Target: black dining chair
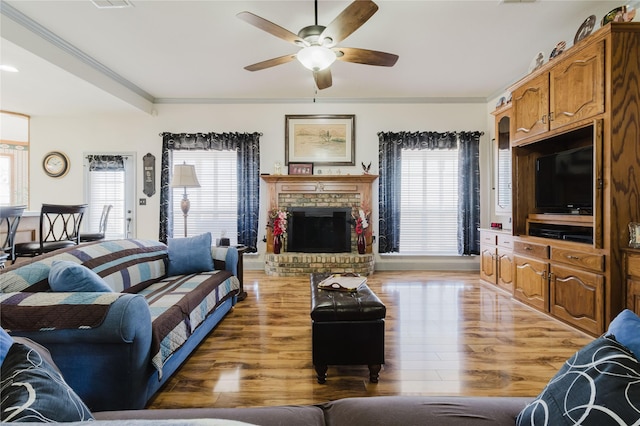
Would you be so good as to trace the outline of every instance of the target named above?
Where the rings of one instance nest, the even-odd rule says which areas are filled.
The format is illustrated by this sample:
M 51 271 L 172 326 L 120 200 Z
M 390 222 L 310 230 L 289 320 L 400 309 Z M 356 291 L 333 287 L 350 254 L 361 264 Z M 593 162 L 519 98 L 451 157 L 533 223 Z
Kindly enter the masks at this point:
M 39 233 L 39 241 L 35 241 L 15 244 L 15 257 L 32 257 L 63 248 L 79 244 L 79 230 L 84 215 L 88 207 L 88 204 L 76 205 L 65 205 L 43 204 L 41 209 Z
M 109 204 L 109 205 L 104 205 L 99 224 L 98 232 L 94 233 L 80 233 L 80 242 L 84 242 L 99 241 L 104 239 L 106 234 L 107 227 L 109 214 L 113 206 Z
M 15 237 L 19 223 L 26 206 L 22 205 L 20 206 L 0 206 L 0 230 L 3 234 L 0 238 L 3 238 L 3 242 L 0 248 L 0 269 L 4 269 L 6 260 L 14 261 L 15 257 Z

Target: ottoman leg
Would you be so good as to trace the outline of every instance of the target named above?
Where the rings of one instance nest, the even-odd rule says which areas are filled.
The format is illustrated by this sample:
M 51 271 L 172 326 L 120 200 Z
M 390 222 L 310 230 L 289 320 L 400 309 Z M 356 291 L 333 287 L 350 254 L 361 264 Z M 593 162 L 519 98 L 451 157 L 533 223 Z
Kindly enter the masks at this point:
M 328 366 L 326 365 L 315 365 L 315 369 L 317 374 L 317 382 L 320 384 L 324 384 L 326 381 Z
M 373 364 L 368 366 L 370 374 L 370 382 L 373 383 L 378 383 L 379 375 L 380 370 L 381 372 L 381 364 Z

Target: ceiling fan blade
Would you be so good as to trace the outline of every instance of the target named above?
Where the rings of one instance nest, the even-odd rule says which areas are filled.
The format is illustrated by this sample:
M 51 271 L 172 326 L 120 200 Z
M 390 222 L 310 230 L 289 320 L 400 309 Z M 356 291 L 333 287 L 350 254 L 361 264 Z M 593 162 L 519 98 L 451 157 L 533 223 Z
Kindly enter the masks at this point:
M 301 46 L 308 45 L 308 43 L 303 40 L 297 35 L 282 27 L 252 13 L 244 10 L 236 15 L 238 18 L 252 25 L 277 37 L 296 45 Z
M 398 55 L 378 51 L 356 48 L 339 47 L 333 49 L 336 53 L 337 59 L 342 61 L 362 64 L 371 65 L 391 67 L 396 63 L 399 57 Z
M 321 90 L 328 88 L 332 86 L 332 77 L 330 69 L 326 67 L 326 69 L 319 71 L 313 72 L 314 78 L 318 89 Z
M 378 6 L 373 1 L 367 0 L 355 0 L 336 17 L 323 31 L 319 38 L 320 42 L 325 46 L 330 47 L 334 46 L 343 40 L 355 31 L 361 26 L 378 10 Z
M 287 63 L 295 59 L 297 55 L 293 54 L 283 56 L 274 58 L 243 67 L 249 71 L 257 71 L 261 70 L 275 66 Z

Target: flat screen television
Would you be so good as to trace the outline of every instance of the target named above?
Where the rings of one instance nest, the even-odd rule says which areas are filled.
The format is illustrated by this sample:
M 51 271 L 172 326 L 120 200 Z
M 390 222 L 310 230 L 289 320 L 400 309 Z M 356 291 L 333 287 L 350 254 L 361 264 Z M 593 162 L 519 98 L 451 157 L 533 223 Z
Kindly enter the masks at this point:
M 539 157 L 536 161 L 535 186 L 535 200 L 538 211 L 545 213 L 555 213 L 592 214 L 594 181 L 593 172 L 593 145 L 562 151 Z

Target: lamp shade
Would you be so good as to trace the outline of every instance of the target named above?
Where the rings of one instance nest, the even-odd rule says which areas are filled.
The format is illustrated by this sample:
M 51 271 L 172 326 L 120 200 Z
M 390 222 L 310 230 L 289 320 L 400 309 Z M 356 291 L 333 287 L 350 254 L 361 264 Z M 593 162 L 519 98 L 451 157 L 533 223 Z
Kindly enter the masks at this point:
M 182 165 L 175 165 L 174 168 L 173 179 L 171 185 L 173 187 L 195 188 L 200 186 L 196 173 L 194 165 L 180 164 Z
M 312 45 L 301 49 L 297 54 L 296 57 L 301 64 L 308 69 L 314 71 L 320 71 L 329 67 L 336 59 L 336 55 L 334 51 L 328 48 L 321 46 L 316 46 Z

